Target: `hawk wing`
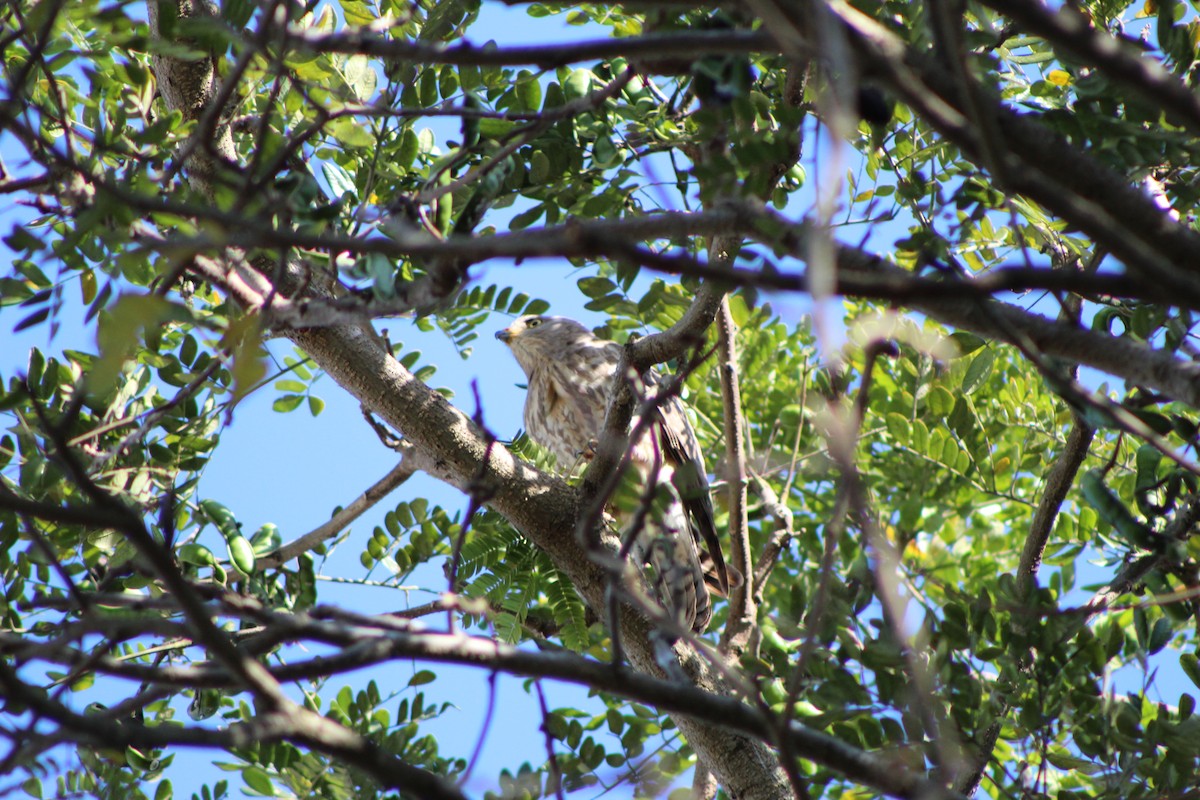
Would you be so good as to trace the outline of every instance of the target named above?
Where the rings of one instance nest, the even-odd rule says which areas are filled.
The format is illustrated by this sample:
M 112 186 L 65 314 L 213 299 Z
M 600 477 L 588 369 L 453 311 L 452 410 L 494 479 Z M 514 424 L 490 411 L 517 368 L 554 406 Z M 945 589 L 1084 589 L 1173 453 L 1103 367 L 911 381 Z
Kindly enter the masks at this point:
M 682 624 L 698 633 L 703 632 L 712 616 L 712 605 L 705 584 L 702 567 L 686 512 L 677 492 L 671 483 L 665 481 L 654 486 L 656 495 L 649 518 L 645 520 L 635 539 L 631 554 L 632 563 L 650 565 L 652 574 L 648 578 L 664 608 Z
M 678 398 L 672 398 L 658 407 L 658 423 L 659 439 L 664 461 L 673 467 L 672 482 L 683 503 L 706 582 L 712 590 L 723 596 L 729 591 L 729 577 L 715 525 L 714 515 L 704 461 L 695 432 L 687 418 L 684 407 Z

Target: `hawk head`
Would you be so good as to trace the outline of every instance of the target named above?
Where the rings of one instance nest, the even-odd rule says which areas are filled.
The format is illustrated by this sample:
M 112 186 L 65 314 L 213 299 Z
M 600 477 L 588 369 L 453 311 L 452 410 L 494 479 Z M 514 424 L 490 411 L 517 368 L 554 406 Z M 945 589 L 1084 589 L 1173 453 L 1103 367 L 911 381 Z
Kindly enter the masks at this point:
M 591 331 L 577 321 L 565 317 L 541 315 L 526 315 L 517 319 L 508 327 L 496 332 L 495 337 L 509 346 L 526 373 L 530 375 L 534 364 L 558 361 L 581 347 L 591 346 L 600 341 Z
M 595 337 L 590 331 L 577 321 L 562 316 L 534 315 L 525 315 L 516 320 L 508 327 L 496 332 L 495 337 L 515 349 L 545 347 L 551 342 L 557 343 L 578 338 L 590 339 Z

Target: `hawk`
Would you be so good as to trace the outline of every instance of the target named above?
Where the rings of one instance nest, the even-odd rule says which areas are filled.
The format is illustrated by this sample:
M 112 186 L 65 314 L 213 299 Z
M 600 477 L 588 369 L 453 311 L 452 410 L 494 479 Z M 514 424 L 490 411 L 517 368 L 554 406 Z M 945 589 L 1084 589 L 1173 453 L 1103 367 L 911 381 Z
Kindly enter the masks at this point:
M 657 405 L 648 432 L 631 445 L 631 462 L 650 485 L 668 494 L 667 509 L 637 537 L 635 556 L 654 567 L 659 597 L 681 623 L 700 634 L 713 616 L 709 590 L 724 596 L 731 585 L 716 531 L 705 466 L 699 443 L 679 398 L 672 397 Z M 581 324 L 565 317 L 526 315 L 495 335 L 509 347 L 529 380 L 523 420 L 530 438 L 555 454 L 560 465 L 574 464 L 599 439 L 622 352 L 620 344 L 599 338 Z M 657 392 L 661 378 L 652 370 L 645 377 L 648 392 Z

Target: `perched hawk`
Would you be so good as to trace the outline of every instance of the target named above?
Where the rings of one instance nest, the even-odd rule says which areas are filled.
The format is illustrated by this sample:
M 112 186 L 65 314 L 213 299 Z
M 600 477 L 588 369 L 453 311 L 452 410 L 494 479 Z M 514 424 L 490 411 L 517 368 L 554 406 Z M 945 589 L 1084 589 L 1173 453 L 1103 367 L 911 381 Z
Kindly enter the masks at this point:
M 705 466 L 696 435 L 678 398 L 672 397 L 658 406 L 648 433 L 632 444 L 631 460 L 646 481 L 669 494 L 667 508 L 639 535 L 635 550 L 638 558 L 654 568 L 659 597 L 682 624 L 701 633 L 712 616 L 709 588 L 723 596 L 729 589 L 729 577 L 715 528 Z M 495 334 L 510 347 L 529 381 L 524 413 L 524 426 L 532 439 L 555 454 L 561 467 L 575 463 L 601 435 L 612 385 L 623 352 L 619 344 L 599 338 L 581 324 L 563 317 L 528 315 Z M 661 378 L 653 370 L 646 377 L 647 391 L 655 392 Z

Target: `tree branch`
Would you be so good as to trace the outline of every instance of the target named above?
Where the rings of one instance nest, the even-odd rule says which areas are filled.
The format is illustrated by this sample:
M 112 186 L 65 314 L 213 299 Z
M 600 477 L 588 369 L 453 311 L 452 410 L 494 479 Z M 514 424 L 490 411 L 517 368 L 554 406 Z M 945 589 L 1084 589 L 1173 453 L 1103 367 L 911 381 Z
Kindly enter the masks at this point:
M 1097 26 L 1077 8 L 1068 5 L 1056 10 L 1033 0 L 984 0 L 984 4 L 990 6 L 1020 25 L 1022 29 L 1045 39 L 1053 47 L 1097 68 L 1123 86 L 1130 95 L 1148 99 L 1160 105 L 1170 117 L 1186 126 L 1193 133 L 1200 133 L 1200 100 L 1192 90 L 1156 60 L 1145 56 L 1142 44 L 1116 36 Z
M 582 41 L 564 45 L 542 45 L 515 47 L 478 46 L 468 42 L 450 47 L 384 36 L 374 31 L 363 30 L 325 34 L 289 29 L 287 44 L 295 49 L 314 52 L 368 55 L 386 59 L 424 63 L 482 66 L 507 66 L 532 65 L 548 69 L 582 61 L 605 60 L 616 57 L 635 58 L 678 54 L 693 60 L 701 54 L 734 54 L 758 52 L 769 46 L 771 40 L 761 32 L 741 30 L 701 31 Z
M 223 729 L 190 728 L 173 725 L 150 726 L 123 724 L 98 716 L 78 714 L 21 681 L 12 667 L 0 660 L 0 694 L 73 732 L 82 741 L 105 747 L 144 747 L 189 746 L 232 749 L 281 740 L 297 742 L 340 759 L 365 771 L 387 788 L 407 791 L 427 800 L 466 800 L 465 796 L 442 777 L 408 764 L 381 750 L 369 741 L 325 718 L 311 712 L 293 713 L 278 711 L 260 714 L 248 722 L 236 722 Z
M 721 638 L 721 652 L 736 659 L 745 650 L 756 627 L 757 612 L 753 568 L 750 555 L 747 508 L 747 480 L 740 386 L 735 338 L 736 327 L 729 308 L 728 297 L 722 297 L 717 321 L 718 359 L 723 407 L 726 455 L 725 477 L 727 482 L 730 552 L 732 565 L 743 577 L 742 584 L 731 587 L 728 618 Z
M 1025 194 L 1080 228 L 1122 260 L 1131 269 L 1185 297 L 1200 298 L 1200 278 L 1192 268 L 1200 259 L 1200 235 L 1173 219 L 1127 179 L 1073 145 L 1029 115 L 1018 115 L 992 96 L 986 112 L 995 119 L 1006 149 L 996 154 L 1007 191 Z M 914 51 L 883 25 L 840 0 L 821 6 L 837 19 L 839 27 L 867 75 L 890 86 L 931 125 L 986 169 L 985 148 L 963 105 L 965 100 L 953 75 L 948 75 L 943 62 Z M 791 9 L 777 0 L 751 0 L 756 10 L 777 20 L 768 29 L 783 53 L 801 59 L 808 56 L 810 32 L 796 20 Z
M 400 462 L 385 475 L 327 522 L 281 547 L 272 553 L 257 559 L 257 565 L 264 570 L 277 567 L 310 550 L 338 533 L 395 489 L 404 483 L 420 469 L 418 457 L 409 449 L 402 454 Z
M 1035 582 L 1045 548 L 1059 510 L 1087 453 L 1095 431 L 1081 419 L 1075 418 L 1063 449 L 1058 456 L 1046 477 L 1044 488 L 1027 535 L 1017 571 L 1018 588 L 1017 597 L 1025 596 Z
M 335 608 L 317 607 L 311 615 L 274 612 L 243 596 L 226 595 L 227 613 L 248 616 L 267 627 L 284 629 L 291 641 L 316 641 L 335 646 L 341 651 L 334 656 L 316 657 L 299 664 L 272 667 L 272 673 L 282 681 L 319 676 L 393 661 L 417 659 L 439 663 L 453 663 L 528 677 L 554 679 L 590 687 L 651 705 L 721 729 L 771 741 L 777 732 L 763 711 L 721 694 L 650 676 L 624 666 L 594 660 L 565 651 L 531 651 L 485 638 L 456 633 L 432 633 L 411 628 L 408 621 L 385 617 L 347 616 Z M 904 798 L 948 798 L 954 796 L 921 776 L 846 744 L 832 736 L 793 722 L 784 733 L 799 756 L 836 770 L 892 796 Z M 227 668 L 214 664 L 185 667 L 152 667 L 135 663 L 117 665 L 102 659 L 97 668 L 129 678 L 166 685 L 226 688 L 232 680 Z M 208 730 L 169 728 L 181 732 L 176 740 L 161 737 L 162 728 L 148 728 L 143 744 L 203 744 Z M 270 738 L 293 738 L 278 721 L 270 724 Z M 235 723 L 238 739 L 251 723 Z M 337 670 L 314 670 L 317 664 Z

